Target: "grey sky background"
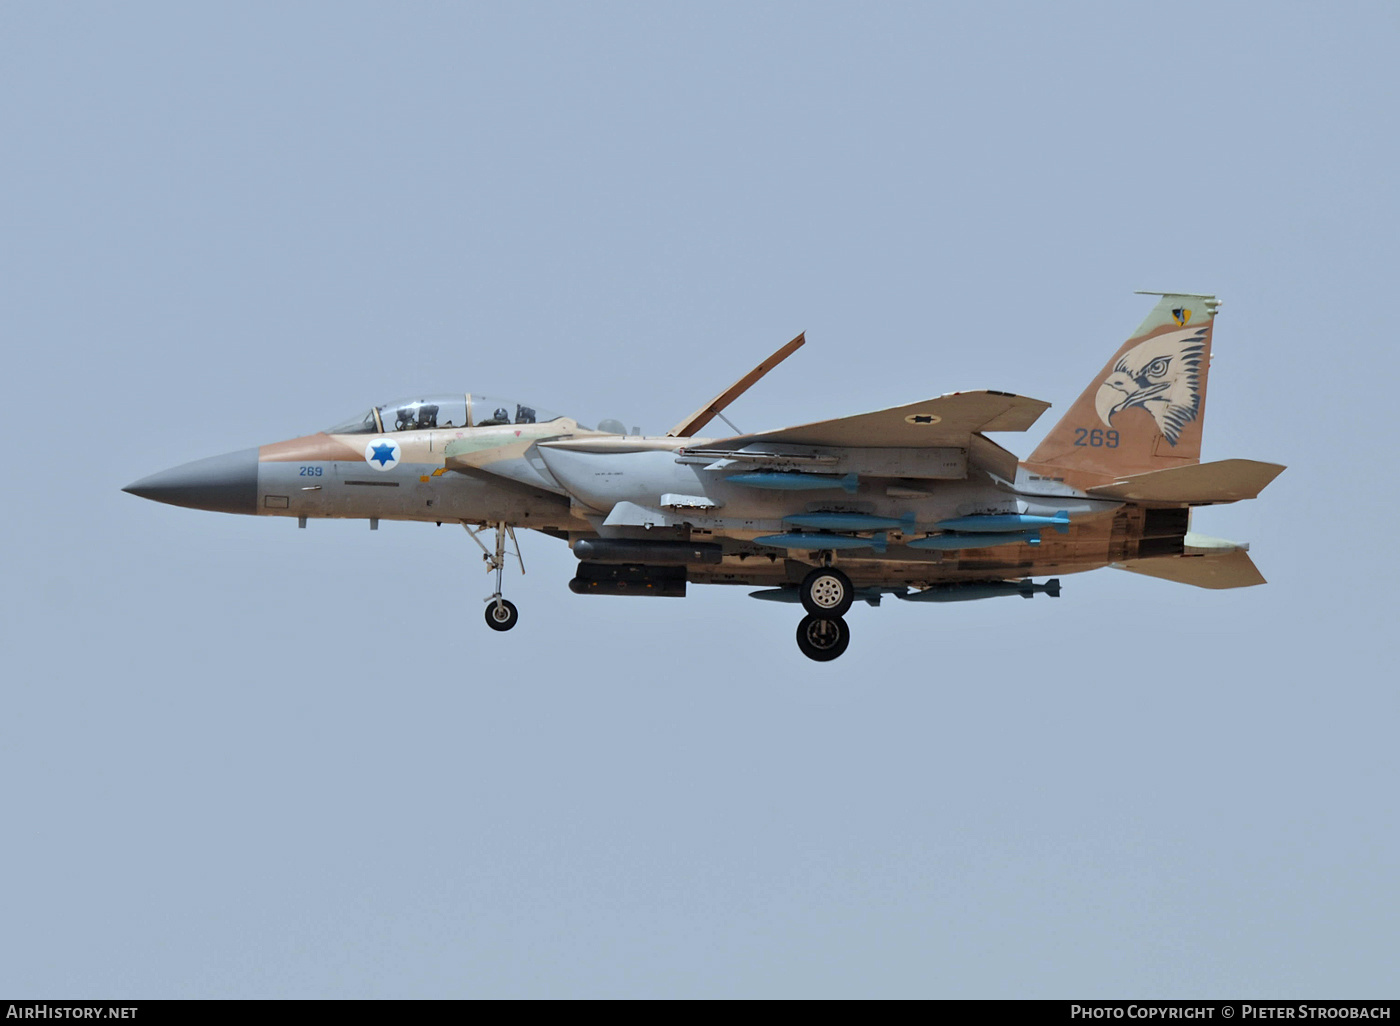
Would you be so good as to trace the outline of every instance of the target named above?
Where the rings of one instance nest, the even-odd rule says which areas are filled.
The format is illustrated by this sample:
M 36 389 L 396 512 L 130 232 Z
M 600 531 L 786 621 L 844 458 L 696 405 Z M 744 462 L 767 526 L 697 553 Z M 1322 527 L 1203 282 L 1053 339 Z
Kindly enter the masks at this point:
M 335 4 L 0 5 L 0 313 L 8 403 L 0 750 L 0 994 L 73 997 L 708 996 L 1393 996 L 1399 988 L 1394 534 L 1397 14 L 1394 4 Z M 559 541 L 524 538 L 527 576 L 507 579 L 521 626 L 494 636 L 480 620 L 490 583 L 461 529 L 242 518 L 163 507 L 119 492 L 129 481 L 187 460 L 299 435 L 411 391 L 475 390 L 661 433 L 800 329 L 809 345 L 730 411 L 749 430 L 880 408 L 962 388 L 1003 388 L 1055 403 L 1033 432 L 998 439 L 1024 457 L 1150 307 L 1137 288 L 1220 294 L 1204 458 L 1255 457 L 1291 467 L 1257 502 L 1198 512 L 1196 530 L 1248 541 L 1269 586 L 1215 594 L 1109 570 L 1065 578 L 1063 598 L 855 609 L 851 650 L 829 666 L 799 656 L 792 609 L 705 587 L 684 602 L 572 596 L 572 556 Z

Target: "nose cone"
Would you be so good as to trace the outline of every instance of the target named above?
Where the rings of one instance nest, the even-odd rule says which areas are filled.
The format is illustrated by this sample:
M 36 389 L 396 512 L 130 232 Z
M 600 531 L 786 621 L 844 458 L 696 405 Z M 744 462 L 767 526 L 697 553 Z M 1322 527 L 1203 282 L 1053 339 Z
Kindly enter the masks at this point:
M 156 501 L 185 507 L 230 513 L 253 514 L 257 512 L 258 448 L 244 450 L 199 460 L 146 477 L 125 487 L 123 491 Z

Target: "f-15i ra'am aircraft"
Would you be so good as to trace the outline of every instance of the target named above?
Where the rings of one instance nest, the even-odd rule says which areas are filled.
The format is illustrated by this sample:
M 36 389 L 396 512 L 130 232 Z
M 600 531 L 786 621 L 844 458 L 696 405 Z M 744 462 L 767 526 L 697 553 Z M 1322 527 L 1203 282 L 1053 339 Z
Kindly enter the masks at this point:
M 796 641 L 803 654 L 821 662 L 839 657 L 851 639 L 844 616 L 856 599 L 876 606 L 887 594 L 912 602 L 944 602 L 1006 596 L 1060 595 L 1059 577 L 1037 584 L 1031 578 L 1110 566 L 1199 587 L 1232 588 L 1265 583 L 1242 545 L 1192 533 L 1191 508 L 1254 498 L 1284 467 L 1240 459 L 1199 462 L 1214 318 L 1221 303 L 1211 295 L 1156 294 L 1162 299 L 1024 462 L 986 436 L 1028 429 L 1050 404 L 997 390 L 957 392 L 871 413 L 730 437 L 701 437 L 699 433 L 739 395 L 804 343 L 801 334 L 663 437 L 640 437 L 609 421 L 593 430 L 538 408 L 468 393 L 385 403 L 326 431 L 194 462 L 139 480 L 124 491 L 174 505 L 226 512 L 307 519 L 326 517 L 461 523 L 480 547 L 496 583 L 484 619 L 497 632 L 512 629 L 519 614 L 500 589 L 508 552 L 518 559 L 517 527 L 533 529 L 567 541 L 580 561 L 570 589 L 582 595 L 685 596 L 688 583 L 759 586 L 753 597 L 803 605 Z

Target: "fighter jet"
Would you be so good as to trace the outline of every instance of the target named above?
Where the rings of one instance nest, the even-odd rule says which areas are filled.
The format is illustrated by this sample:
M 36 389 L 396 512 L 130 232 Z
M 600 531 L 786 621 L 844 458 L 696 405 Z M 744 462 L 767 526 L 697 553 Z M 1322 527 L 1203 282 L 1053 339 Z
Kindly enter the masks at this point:
M 514 628 L 520 614 L 502 592 L 502 574 L 511 557 L 523 568 L 516 530 L 526 528 L 566 541 L 579 561 L 570 589 L 579 595 L 683 597 L 692 583 L 755 586 L 754 598 L 802 605 L 797 647 L 812 660 L 829 661 L 844 653 L 852 637 L 845 616 L 856 600 L 877 607 L 885 597 L 931 603 L 1041 594 L 1059 597 L 1061 576 L 1106 566 L 1208 589 L 1265 584 L 1243 545 L 1193 533 L 1192 508 L 1255 498 L 1285 467 L 1247 459 L 1200 463 L 1213 328 L 1221 302 L 1211 295 L 1147 293 L 1162 298 L 1024 462 L 988 436 L 1029 430 L 1050 404 L 999 390 L 952 392 L 888 409 L 750 434 L 701 435 L 736 398 L 805 343 L 801 334 L 663 436 L 641 436 L 610 420 L 593 428 L 537 407 L 467 392 L 382 403 L 325 431 L 189 463 L 130 484 L 124 491 L 165 503 L 221 512 L 311 520 L 329 518 L 460 523 L 477 544 L 496 585 L 485 606 L 485 623 L 496 632 Z

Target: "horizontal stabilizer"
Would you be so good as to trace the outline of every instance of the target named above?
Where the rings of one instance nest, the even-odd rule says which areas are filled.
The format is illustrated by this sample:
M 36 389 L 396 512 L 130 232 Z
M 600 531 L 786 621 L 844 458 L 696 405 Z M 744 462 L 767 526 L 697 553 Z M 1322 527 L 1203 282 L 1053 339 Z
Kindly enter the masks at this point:
M 1281 465 L 1242 459 L 1231 459 L 1208 463 L 1169 468 L 1123 478 L 1113 483 L 1089 488 L 1086 492 L 1093 497 L 1136 502 L 1181 505 L 1200 505 L 1232 502 L 1254 498 L 1286 468 Z
M 1178 583 L 1214 590 L 1220 590 L 1252 586 L 1267 583 L 1243 548 L 1218 553 L 1133 560 L 1111 564 L 1114 568 Z

